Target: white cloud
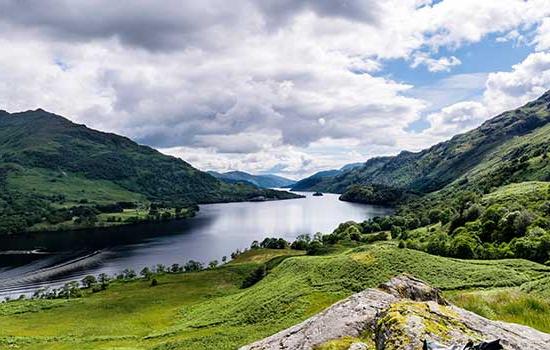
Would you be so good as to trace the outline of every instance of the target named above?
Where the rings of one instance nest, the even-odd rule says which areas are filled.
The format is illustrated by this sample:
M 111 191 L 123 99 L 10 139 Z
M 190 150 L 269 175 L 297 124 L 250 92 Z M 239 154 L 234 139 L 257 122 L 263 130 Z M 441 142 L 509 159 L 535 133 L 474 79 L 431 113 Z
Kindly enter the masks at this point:
M 203 168 L 238 168 L 250 171 L 273 169 L 285 174 L 302 174 L 361 160 L 371 156 L 425 147 L 451 130 L 448 121 L 456 124 L 454 131 L 468 126 L 469 121 L 442 116 L 441 131 L 428 134 L 412 134 L 405 131 L 408 125 L 419 118 L 430 103 L 416 95 L 412 86 L 395 80 L 381 73 L 386 59 L 397 58 L 418 61 L 412 65 L 426 65 L 431 72 L 446 71 L 461 62 L 456 56 L 443 57 L 437 52 L 442 46 L 451 50 L 465 43 L 478 41 L 490 32 L 507 33 L 519 27 L 539 23 L 550 11 L 543 1 L 493 1 L 447 0 L 433 4 L 429 1 L 403 0 L 379 1 L 233 1 L 209 0 L 201 2 L 166 1 L 161 4 L 143 1 L 105 1 L 70 2 L 58 0 L 36 3 L 0 0 L 0 107 L 11 111 L 44 108 L 99 129 L 121 133 L 153 146 L 178 155 Z M 539 62 L 539 68 L 518 67 L 514 78 L 496 74 L 488 78 L 513 97 L 513 90 L 529 89 L 516 95 L 533 95 L 545 85 Z M 544 19 L 537 37 L 537 48 L 544 48 L 546 26 Z M 462 84 L 479 85 L 479 76 L 462 76 Z M 441 113 L 457 115 L 459 108 L 455 106 Z M 500 107 L 525 97 L 498 102 Z
M 415 56 L 411 65 L 412 68 L 415 68 L 421 65 L 425 65 L 430 72 L 450 71 L 451 67 L 459 65 L 462 63 L 457 57 L 453 56 L 448 57 L 432 58 L 424 53 L 419 53 L 415 55 Z
M 525 44 L 527 40 L 524 35 L 520 34 L 519 30 L 514 29 L 507 33 L 506 35 L 498 37 L 495 40 L 500 43 L 509 42 L 511 41 L 515 43 L 515 45 Z
M 534 40 L 534 44 L 536 44 L 536 50 L 539 51 L 550 50 L 550 18 L 545 18 L 538 27 L 536 31 L 535 39 Z
M 453 104 L 444 108 L 440 111 L 429 115 L 428 119 L 432 126 L 424 131 L 424 135 L 448 137 L 457 133 L 466 131 L 478 126 L 484 121 L 504 111 L 516 108 L 528 102 L 537 98 L 550 88 L 550 52 L 531 53 L 524 61 L 513 66 L 510 72 L 496 72 L 488 75 L 481 101 L 465 101 Z
M 470 101 L 466 101 L 462 102 L 459 102 L 444 108 L 440 111 L 436 113 L 430 114 L 427 118 L 431 125 L 430 134 L 439 135 L 446 137 L 471 129 L 481 124 L 487 117 L 487 110 L 482 103 Z

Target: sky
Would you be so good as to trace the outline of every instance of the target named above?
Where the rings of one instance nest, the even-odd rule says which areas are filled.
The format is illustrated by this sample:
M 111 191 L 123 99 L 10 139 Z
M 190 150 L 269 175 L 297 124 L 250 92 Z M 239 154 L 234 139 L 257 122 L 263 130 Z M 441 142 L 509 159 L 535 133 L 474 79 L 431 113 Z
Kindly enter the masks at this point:
M 550 89 L 550 0 L 247 0 L 148 0 L 78 0 L 0 0 L 0 108 L 12 112 L 42 108 L 98 130 L 122 134 L 167 154 L 182 158 L 199 169 L 221 171 L 240 170 L 258 174 L 273 173 L 297 179 L 319 171 L 384 155 L 394 155 L 403 150 L 417 151 L 478 126 L 489 118 L 534 99 Z

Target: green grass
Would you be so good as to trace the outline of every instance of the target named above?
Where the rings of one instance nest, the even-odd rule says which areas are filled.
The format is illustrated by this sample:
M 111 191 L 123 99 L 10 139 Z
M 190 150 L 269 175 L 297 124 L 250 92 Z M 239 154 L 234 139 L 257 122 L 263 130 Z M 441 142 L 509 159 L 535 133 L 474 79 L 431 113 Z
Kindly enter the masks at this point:
M 521 287 L 523 292 L 534 294 L 547 299 L 550 300 L 550 276 L 549 276 L 525 284 Z
M 452 293 L 448 295 L 449 299 L 456 305 L 476 313 L 490 319 L 523 324 L 534 328 L 544 332 L 550 333 L 550 300 L 535 294 L 529 294 L 517 288 L 507 288 L 487 291 L 472 291 L 460 293 Z
M 253 250 L 249 250 L 241 254 L 237 257 L 229 262 L 228 265 L 231 265 L 247 263 L 255 263 L 259 264 L 268 262 L 270 260 L 280 256 L 295 256 L 302 255 L 305 253 L 302 251 L 287 249 L 255 249 Z
M 11 343 L 25 349 L 231 349 L 264 337 L 295 324 L 316 313 L 337 301 L 367 287 L 374 287 L 399 273 L 408 272 L 440 288 L 451 291 L 475 288 L 518 287 L 528 282 L 540 280 L 550 275 L 550 268 L 523 260 L 469 261 L 432 256 L 418 251 L 396 248 L 394 244 L 385 242 L 354 248 L 330 255 L 320 256 L 291 256 L 283 260 L 261 281 L 249 288 L 241 289 L 242 281 L 257 267 L 290 251 L 260 250 L 246 253 L 231 263 L 218 268 L 197 273 L 168 275 L 159 276 L 159 286 L 150 287 L 147 281 L 116 282 L 107 290 L 78 299 L 53 305 L 43 301 L 12 302 L 0 305 L 0 348 Z
M 100 204 L 106 204 L 121 201 L 145 202 L 145 196 L 129 191 L 110 181 L 102 180 L 94 180 L 88 179 L 73 173 L 36 168 L 26 168 L 9 174 L 8 183 L 12 188 L 22 192 L 35 193 L 46 196 L 55 196 L 61 193 L 65 196 L 62 206 L 77 204 L 82 199 Z

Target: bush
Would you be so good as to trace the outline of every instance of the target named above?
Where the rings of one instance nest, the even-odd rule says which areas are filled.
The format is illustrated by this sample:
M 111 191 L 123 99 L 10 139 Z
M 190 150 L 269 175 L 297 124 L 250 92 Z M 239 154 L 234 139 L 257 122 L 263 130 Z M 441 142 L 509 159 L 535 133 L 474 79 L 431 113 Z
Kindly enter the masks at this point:
M 204 267 L 202 263 L 197 261 L 191 260 L 189 260 L 184 266 L 185 273 L 186 272 L 194 272 L 202 270 Z
M 367 234 L 363 236 L 361 241 L 368 244 L 371 243 L 378 241 L 385 241 L 390 239 L 388 232 L 378 232 L 380 233 Z
M 309 255 L 318 255 L 323 253 L 325 249 L 322 243 L 316 240 L 310 243 L 306 252 L 308 256 Z
M 262 248 L 275 249 L 286 249 L 289 245 L 289 243 L 285 240 L 281 238 L 265 238 L 260 244 L 261 249 Z
M 426 251 L 431 254 L 439 255 L 444 256 L 448 255 L 449 251 L 449 236 L 444 233 L 437 233 L 439 234 L 432 235 L 428 241 L 426 248 Z
M 475 257 L 474 251 L 475 251 L 477 245 L 477 241 L 471 235 L 466 232 L 459 232 L 452 238 L 449 250 L 450 255 L 458 258 L 471 259 Z

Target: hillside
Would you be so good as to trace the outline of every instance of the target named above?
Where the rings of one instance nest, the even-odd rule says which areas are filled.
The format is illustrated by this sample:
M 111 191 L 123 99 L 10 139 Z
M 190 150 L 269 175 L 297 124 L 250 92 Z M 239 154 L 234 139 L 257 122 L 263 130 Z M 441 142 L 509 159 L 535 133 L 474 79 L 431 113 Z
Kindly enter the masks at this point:
M 321 171 L 314 174 L 297 182 L 292 186 L 292 190 L 297 191 L 311 191 L 317 188 L 316 186 L 322 183 L 324 179 L 329 179 L 347 172 L 360 167 L 365 163 L 351 163 L 353 164 L 348 164 L 339 169 L 335 169 L 331 170 Z
M 207 172 L 217 178 L 225 182 L 231 183 L 235 183 L 242 182 L 251 184 L 257 187 L 264 188 L 282 188 L 289 187 L 295 184 L 296 181 L 279 176 L 270 174 L 268 175 L 253 175 L 245 172 L 239 171 L 233 171 L 222 173 L 211 171 Z
M 550 304 L 534 285 L 549 276 L 550 268 L 522 260 L 474 261 L 444 258 L 408 249 L 398 249 L 394 244 L 385 242 L 351 247 L 341 247 L 338 251 L 322 256 L 293 256 L 289 250 L 252 250 L 240 256 L 229 264 L 199 272 L 185 273 L 164 273 L 154 276 L 159 283 L 151 288 L 151 281 L 142 278 L 113 281 L 106 289 L 95 292 L 84 290 L 84 297 L 69 299 L 47 299 L 16 301 L 0 304 L 0 346 L 11 346 L 20 349 L 102 349 L 125 348 L 162 349 L 234 349 L 280 331 L 306 319 L 334 303 L 366 288 L 374 287 L 394 276 L 405 272 L 420 278 L 452 295 L 452 300 L 461 307 L 474 292 L 490 290 L 513 292 L 528 305 L 537 305 L 537 309 L 524 308 L 517 312 L 517 300 L 486 300 L 484 312 L 491 312 L 492 319 L 510 319 L 549 332 L 548 315 Z M 265 265 L 274 265 L 265 278 L 250 287 L 242 288 L 243 281 Z
M 550 132 L 550 91 L 521 108 L 503 113 L 487 121 L 475 129 L 416 153 L 405 151 L 396 156 L 369 159 L 363 166 L 312 182 L 309 187 L 301 189 L 339 193 L 343 193 L 350 185 L 378 184 L 415 192 L 427 193 L 439 190 L 450 184 L 457 184 L 463 187 L 475 188 L 485 192 L 504 184 L 529 180 L 549 181 L 550 177 L 550 163 L 548 159 Z
M 168 208 L 187 207 L 199 203 L 239 201 L 261 196 L 267 198 L 294 198 L 292 194 L 258 189 L 253 186 L 242 184 L 230 185 L 194 168 L 183 160 L 165 155 L 149 147 L 140 145 L 125 137 L 90 129 L 83 125 L 78 125 L 60 116 L 38 109 L 38 110 L 12 114 L 0 111 L 0 186 L 2 190 L 0 200 L 0 233 L 10 233 L 23 231 L 43 222 L 56 225 L 68 221 L 73 217 L 89 211 L 80 207 L 116 205 L 116 210 L 133 209 L 137 206 L 146 206 L 152 202 Z M 78 207 L 77 214 L 68 209 Z

